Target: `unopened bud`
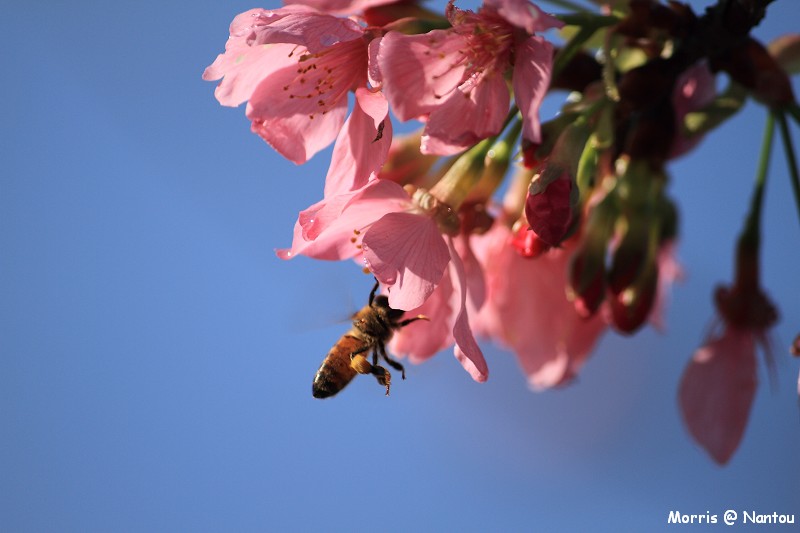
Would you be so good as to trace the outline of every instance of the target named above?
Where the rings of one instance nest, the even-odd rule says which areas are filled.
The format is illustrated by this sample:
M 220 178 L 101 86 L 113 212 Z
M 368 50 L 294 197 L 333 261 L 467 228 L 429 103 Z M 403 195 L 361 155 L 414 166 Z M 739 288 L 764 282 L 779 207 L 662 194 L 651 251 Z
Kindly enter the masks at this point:
M 603 257 L 587 248 L 583 248 L 578 250 L 571 260 L 569 276 L 568 296 L 573 302 L 577 313 L 582 317 L 587 318 L 595 314 L 604 300 L 605 286 L 605 266 L 603 262 Z
M 536 258 L 552 247 L 546 243 L 536 235 L 525 222 L 519 221 L 515 226 L 510 243 L 520 256 L 531 259 Z
M 745 86 L 753 95 L 757 99 L 771 107 L 783 107 L 794 102 L 794 96 L 791 83 L 786 73 L 765 47 L 752 38 L 748 38 L 743 44 L 719 61 L 714 66 L 728 72 L 733 80 Z
M 655 299 L 658 283 L 658 266 L 652 262 L 635 283 L 616 294 L 612 293 L 609 298 L 613 326 L 622 333 L 631 334 L 638 330 L 643 325 L 650 315 Z
M 767 48 L 770 54 L 776 61 L 787 73 L 792 74 L 800 73 L 800 34 L 795 33 L 781 36 L 770 43 Z
M 542 173 L 534 177 L 530 184 L 525 203 L 525 215 L 531 228 L 541 240 L 552 246 L 558 245 L 566 236 L 574 217 L 573 213 L 578 202 L 578 192 L 569 173 L 557 165 L 546 165 Z
M 439 160 L 438 156 L 423 154 L 419 150 L 422 130 L 410 134 L 401 136 L 395 136 L 389 149 L 386 161 L 378 174 L 378 178 L 390 180 L 402 185 L 411 184 L 423 187 L 427 185 L 425 179 L 433 165 Z
M 584 226 L 585 231 L 578 249 L 570 260 L 567 294 L 568 298 L 573 301 L 575 308 L 579 315 L 586 317 L 593 315 L 599 308 L 604 298 L 606 289 L 606 268 L 605 264 L 606 254 L 616 219 L 618 215 L 618 207 L 615 199 L 612 195 L 608 195 L 593 208 L 587 222 Z

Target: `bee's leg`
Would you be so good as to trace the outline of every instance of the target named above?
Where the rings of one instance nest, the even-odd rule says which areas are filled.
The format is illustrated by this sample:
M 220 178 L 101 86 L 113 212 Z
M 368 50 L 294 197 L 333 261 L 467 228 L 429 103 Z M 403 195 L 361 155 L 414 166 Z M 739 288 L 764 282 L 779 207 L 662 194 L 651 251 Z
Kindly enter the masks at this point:
M 369 297 L 368 304 L 371 308 L 372 305 L 378 289 L 379 287 L 379 282 L 376 277 L 375 280 L 375 284 L 371 291 Z
M 377 365 L 373 365 L 371 373 L 375 376 L 378 383 L 386 387 L 386 395 L 388 396 L 390 391 L 391 379 L 391 375 L 386 369 L 382 367 Z
M 355 351 L 350 354 L 350 366 L 357 372 L 361 374 L 368 374 L 373 373 L 373 368 L 362 353 L 368 350 L 369 346 L 364 346 Z
M 402 371 L 401 372 L 402 379 L 405 379 L 405 373 L 403 365 L 396 361 L 390 358 L 389 357 L 386 352 L 385 347 L 381 342 L 377 347 L 377 350 L 380 350 L 382 358 L 393 368 L 396 370 Z
M 416 315 L 418 316 L 408 319 L 402 321 L 397 324 L 397 327 L 403 327 L 415 321 L 420 320 L 425 320 L 429 321 L 430 319 L 429 317 L 422 315 Z

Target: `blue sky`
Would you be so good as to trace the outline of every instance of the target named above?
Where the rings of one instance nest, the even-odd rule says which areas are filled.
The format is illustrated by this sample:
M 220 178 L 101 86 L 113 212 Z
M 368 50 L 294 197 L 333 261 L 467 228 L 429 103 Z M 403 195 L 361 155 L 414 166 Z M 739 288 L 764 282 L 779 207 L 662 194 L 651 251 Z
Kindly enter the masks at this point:
M 733 246 L 747 208 L 764 121 L 763 110 L 753 103 L 694 152 L 670 166 L 670 189 L 681 210 L 680 256 L 689 275 L 674 291 L 665 335 L 646 329 L 630 339 L 607 334 L 574 387 L 538 394 L 529 391 L 512 355 L 484 343 L 492 374 L 487 384 L 475 384 L 447 351 L 408 372 L 386 399 L 372 380 L 357 380 L 334 401 L 312 399 L 310 381 L 324 354 L 347 327 L 346 317 L 364 302 L 372 282 L 352 264 L 276 259 L 274 249 L 288 245 L 297 212 L 319 199 L 330 150 L 300 168 L 282 159 L 251 133 L 242 109 L 220 108 L 200 74 L 223 48 L 231 18 L 254 5 L 248 2 L 144 2 L 108 6 L 102 2 L 7 5 L 0 20 L 0 42 L 6 58 L 0 102 L 0 419 L 0 530 L 6 531 L 281 531 L 534 530 L 542 529 L 653 530 L 665 527 L 669 511 L 720 514 L 729 509 L 800 514 L 800 417 L 796 394 L 798 362 L 787 355 L 788 345 L 800 329 L 800 225 L 781 148 L 775 149 L 767 192 L 763 244 L 763 282 L 782 314 L 773 336 L 780 380 L 770 391 L 761 365 L 761 382 L 744 442 L 727 468 L 716 467 L 685 433 L 677 408 L 676 389 L 685 364 L 713 317 L 712 288 L 731 279 Z M 778 0 L 755 35 L 765 40 L 798 28 L 800 3 Z

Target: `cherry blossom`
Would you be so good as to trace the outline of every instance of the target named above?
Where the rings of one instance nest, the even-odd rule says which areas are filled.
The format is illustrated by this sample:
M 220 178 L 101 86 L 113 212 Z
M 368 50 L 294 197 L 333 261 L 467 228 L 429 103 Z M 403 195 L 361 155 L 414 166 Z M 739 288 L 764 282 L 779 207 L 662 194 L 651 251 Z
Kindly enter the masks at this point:
M 422 189 L 417 190 L 412 197 L 399 184 L 384 180 L 372 180 L 359 189 L 329 196 L 301 213 L 295 226 L 293 243 L 290 249 L 277 251 L 280 258 L 289 259 L 297 255 L 330 260 L 358 258 L 388 290 L 389 306 L 396 309 L 413 310 L 422 307 L 440 285 L 447 271 L 447 287 L 443 289 L 457 304 L 452 318 L 443 316 L 443 335 L 452 335 L 456 356 L 473 378 L 482 382 L 488 375 L 488 368 L 471 330 L 466 308 L 467 282 L 463 264 L 451 237 L 457 229 L 457 222 L 449 211 Z
M 353 21 L 324 14 L 305 6 L 293 5 L 274 10 L 254 9 L 238 15 L 232 23 L 226 49 L 204 72 L 203 78 L 207 80 L 223 79 L 214 93 L 220 103 L 229 106 L 237 106 L 248 100 L 246 114 L 252 123 L 252 130 L 290 161 L 301 164 L 334 140 L 342 128 L 348 105 L 347 94 L 356 88 L 366 86 L 368 69 L 368 42 L 363 28 Z
M 476 13 L 456 8 L 452 2 L 448 5 L 447 16 L 453 28 L 416 35 L 388 32 L 379 45 L 378 61 L 384 79 L 386 95 L 400 120 L 423 118 L 426 124 L 421 146 L 423 153 L 450 154 L 459 152 L 483 139 L 499 133 L 509 111 L 510 96 L 504 74 L 512 70 L 512 82 L 516 103 L 523 116 L 523 137 L 533 142 L 540 141 L 539 107 L 549 84 L 553 50 L 552 45 L 533 32 L 562 26 L 560 21 L 545 14 L 526 0 L 495 0 L 487 3 Z
M 682 377 L 679 390 L 679 401 L 684 420 L 692 436 L 711 456 L 719 464 L 727 463 L 741 442 L 748 420 L 757 385 L 754 331 L 726 326 L 721 334 L 710 338 L 693 356 Z

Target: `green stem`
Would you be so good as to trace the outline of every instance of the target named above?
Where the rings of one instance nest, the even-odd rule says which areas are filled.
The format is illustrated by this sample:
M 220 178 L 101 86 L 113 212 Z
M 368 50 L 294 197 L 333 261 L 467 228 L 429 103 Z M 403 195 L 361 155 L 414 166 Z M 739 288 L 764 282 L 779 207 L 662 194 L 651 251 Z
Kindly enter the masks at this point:
M 770 112 L 767 117 L 757 171 L 755 187 L 753 194 L 745 228 L 740 238 L 740 247 L 746 247 L 752 250 L 757 250 L 759 245 L 761 213 L 763 202 L 764 192 L 774 132 L 775 116 Z
M 787 110 L 794 120 L 800 125 L 800 105 L 795 102 L 787 106 Z
M 792 186 L 798 210 L 800 216 L 800 175 L 792 141 L 785 114 L 779 112 L 778 119 L 782 139 L 789 169 Z

